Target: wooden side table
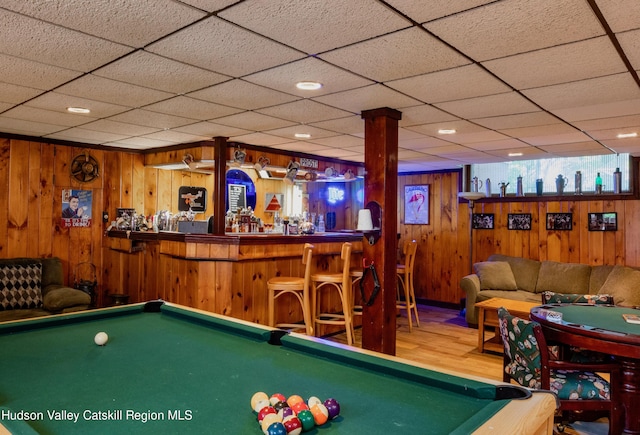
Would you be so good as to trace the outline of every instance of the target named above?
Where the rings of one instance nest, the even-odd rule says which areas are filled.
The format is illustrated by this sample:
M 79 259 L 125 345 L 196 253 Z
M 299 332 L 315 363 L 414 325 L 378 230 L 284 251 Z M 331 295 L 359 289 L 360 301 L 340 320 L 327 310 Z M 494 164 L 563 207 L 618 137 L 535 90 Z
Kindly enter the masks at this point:
M 504 348 L 499 336 L 498 325 L 498 315 L 497 311 L 501 306 L 508 310 L 510 314 L 528 320 L 531 309 L 542 304 L 499 298 L 492 298 L 485 301 L 474 304 L 478 309 L 478 350 L 482 353 L 485 349 L 503 354 Z M 485 329 L 487 326 L 495 328 L 496 332 L 494 339 L 485 340 Z

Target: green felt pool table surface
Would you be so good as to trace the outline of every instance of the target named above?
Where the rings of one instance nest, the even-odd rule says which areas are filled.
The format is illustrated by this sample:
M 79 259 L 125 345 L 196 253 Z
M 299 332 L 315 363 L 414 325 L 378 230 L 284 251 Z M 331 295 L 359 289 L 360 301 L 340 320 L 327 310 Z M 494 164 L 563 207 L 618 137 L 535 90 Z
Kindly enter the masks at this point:
M 15 433 L 71 434 L 78 433 L 175 433 L 262 434 L 250 405 L 251 396 L 258 391 L 325 398 L 334 397 L 341 405 L 341 416 L 307 433 L 327 434 L 470 433 L 486 424 L 489 419 L 515 400 L 495 400 L 496 385 L 442 373 L 292 334 L 283 336 L 280 344 L 270 344 L 271 330 L 169 304 L 153 303 L 160 312 L 145 312 L 149 305 L 141 304 L 23 322 L 0 324 L 0 373 L 0 424 Z M 93 338 L 98 331 L 106 331 L 110 338 L 106 346 L 96 346 Z M 29 422 L 14 417 L 20 412 L 34 419 Z

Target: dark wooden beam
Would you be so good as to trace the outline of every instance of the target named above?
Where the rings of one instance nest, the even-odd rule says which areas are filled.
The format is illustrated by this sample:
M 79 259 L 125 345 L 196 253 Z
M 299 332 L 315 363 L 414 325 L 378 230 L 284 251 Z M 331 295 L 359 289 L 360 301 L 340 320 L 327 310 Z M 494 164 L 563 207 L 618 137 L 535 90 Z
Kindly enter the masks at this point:
M 226 179 L 227 141 L 226 137 L 213 137 L 214 159 L 214 165 L 215 171 L 214 176 L 213 209 L 213 224 L 212 233 L 216 235 L 225 235 L 226 197 Z
M 398 161 L 398 122 L 401 118 L 401 112 L 388 108 L 363 111 L 361 115 L 365 123 L 365 206 L 373 202 L 381 206 L 381 232 L 380 239 L 372 245 L 368 240 L 363 243 L 363 256 L 366 266 L 373 262 L 379 279 L 380 287 L 379 293 L 370 306 L 363 306 L 362 344 L 363 348 L 394 355 L 396 350 L 396 294 L 397 278 L 396 274 L 397 260 L 397 209 Z M 370 273 L 364 278 L 365 296 L 369 298 L 375 288 Z

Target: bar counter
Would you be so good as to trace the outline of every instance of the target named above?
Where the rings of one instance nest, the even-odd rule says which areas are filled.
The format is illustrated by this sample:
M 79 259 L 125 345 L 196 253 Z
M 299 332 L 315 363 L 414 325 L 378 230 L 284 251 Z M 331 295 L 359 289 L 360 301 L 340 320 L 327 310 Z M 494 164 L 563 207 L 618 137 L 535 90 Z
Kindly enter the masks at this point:
M 312 272 L 340 272 L 342 268 L 341 247 L 344 242 L 352 242 L 351 268 L 361 267 L 363 234 L 351 231 L 318 233 L 311 235 L 298 235 L 235 233 L 225 235 L 189 234 L 174 232 L 144 232 L 115 230 L 108 232 L 105 238 L 104 262 L 108 281 L 104 283 L 104 293 L 128 293 L 130 302 L 140 302 L 153 299 L 159 299 L 266 325 L 268 318 L 268 293 L 266 284 L 269 278 L 276 276 L 303 276 L 302 253 L 305 242 L 314 244 Z M 295 299 L 278 301 L 276 317 L 278 321 L 295 322 L 302 320 L 302 314 Z M 322 302 L 337 310 L 340 305 L 337 298 L 330 297 Z M 332 331 L 327 329 L 319 332 L 323 334 Z

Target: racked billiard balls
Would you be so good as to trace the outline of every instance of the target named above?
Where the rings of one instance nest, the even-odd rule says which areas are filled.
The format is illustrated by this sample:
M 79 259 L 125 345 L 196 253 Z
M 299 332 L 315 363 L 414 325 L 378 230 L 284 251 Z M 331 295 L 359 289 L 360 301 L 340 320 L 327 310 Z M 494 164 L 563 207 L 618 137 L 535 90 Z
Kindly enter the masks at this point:
M 329 416 L 327 408 L 322 403 L 318 403 L 311 407 L 310 411 L 312 414 L 316 425 L 320 426 L 324 424 L 328 421 Z
M 288 435 L 299 435 L 302 431 L 302 424 L 300 420 L 297 416 L 292 415 L 285 418 L 282 423 L 284 425 Z
M 308 410 L 302 410 L 297 416 L 300 421 L 302 425 L 302 430 L 305 432 L 310 430 L 314 428 L 315 424 L 314 418 L 312 413 Z
M 286 429 L 284 425 L 280 422 L 275 422 L 270 425 L 269 425 L 267 429 L 267 430 L 263 432 L 267 435 L 287 435 Z

